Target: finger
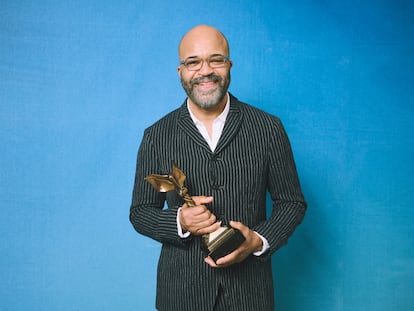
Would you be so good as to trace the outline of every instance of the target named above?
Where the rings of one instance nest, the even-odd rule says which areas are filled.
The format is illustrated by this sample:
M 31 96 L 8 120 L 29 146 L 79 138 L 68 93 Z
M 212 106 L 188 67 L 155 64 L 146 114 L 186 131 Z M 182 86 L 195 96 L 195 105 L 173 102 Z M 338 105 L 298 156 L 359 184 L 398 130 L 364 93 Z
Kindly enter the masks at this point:
M 242 233 L 246 238 L 248 234 L 250 229 L 242 223 L 240 222 L 234 221 L 230 221 L 230 226 L 235 229 L 237 229 L 242 232 Z
M 225 256 L 218 259 L 217 258 L 216 264 L 217 266 L 222 267 L 228 266 L 239 261 L 238 258 L 238 257 L 240 253 L 238 250 L 236 250 L 231 253 Z
M 198 217 L 201 219 L 208 219 L 210 216 L 211 212 L 204 206 L 194 206 L 196 207 L 186 208 L 181 210 L 181 211 L 185 217 L 191 217 L 195 218 Z
M 205 205 L 201 204 L 197 204 L 193 206 L 189 206 L 188 203 L 184 203 L 181 207 L 181 208 L 188 209 L 195 209 L 199 208 L 197 209 L 203 208 L 201 209 L 206 209 Z
M 207 204 L 211 203 L 213 201 L 213 197 L 211 196 L 194 196 L 192 198 L 196 205 L 200 205 Z
M 240 248 L 228 255 L 220 258 L 216 261 L 216 265 L 219 267 L 226 267 L 243 261 L 247 258 L 249 254 L 243 251 Z
M 218 229 L 218 225 L 215 219 L 214 214 L 213 216 L 207 219 L 204 219 L 197 222 L 193 222 L 195 223 L 193 224 L 201 229 L 205 229 L 208 230 L 211 226 L 211 229 L 214 229 L 216 226 Z
M 195 234 L 198 235 L 202 235 L 211 233 L 215 231 L 220 228 L 221 224 L 221 222 L 214 222 L 213 224 L 206 226 L 202 226 L 198 229 L 196 230 Z
M 244 228 L 242 227 L 246 227 L 240 222 L 239 222 L 231 220 L 230 222 L 230 226 L 234 228 L 240 230 Z
M 215 263 L 213 259 L 209 256 L 205 258 L 205 262 L 210 265 L 210 266 L 214 268 L 218 268 L 217 264 Z

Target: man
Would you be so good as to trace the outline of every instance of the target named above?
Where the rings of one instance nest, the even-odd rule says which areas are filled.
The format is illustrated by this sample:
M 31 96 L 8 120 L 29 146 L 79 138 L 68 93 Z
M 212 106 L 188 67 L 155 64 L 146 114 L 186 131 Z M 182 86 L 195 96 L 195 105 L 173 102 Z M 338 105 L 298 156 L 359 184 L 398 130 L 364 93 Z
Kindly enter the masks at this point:
M 131 222 L 137 231 L 162 243 L 162 248 L 158 266 L 156 306 L 158 310 L 184 311 L 223 310 L 274 310 L 274 295 L 270 256 L 286 242 L 304 216 L 306 205 L 301 190 L 288 138 L 279 119 L 239 101 L 228 92 L 232 62 L 229 58 L 229 48 L 227 40 L 221 32 L 209 26 L 201 25 L 190 30 L 182 39 L 179 46 L 180 63 L 178 70 L 182 85 L 188 97 L 182 106 L 146 129 L 139 149 L 135 182 L 130 217 Z M 201 235 L 216 231 L 223 222 L 241 231 L 246 240 L 236 250 L 214 262 L 201 248 Z M 143 179 L 150 174 L 165 174 L 171 171 L 172 162 L 176 163 L 187 176 L 185 184 L 197 205 L 189 208 L 176 192 L 158 193 Z M 268 190 L 273 204 L 272 214 L 266 220 L 266 194 Z M 166 200 L 168 208 L 163 208 Z

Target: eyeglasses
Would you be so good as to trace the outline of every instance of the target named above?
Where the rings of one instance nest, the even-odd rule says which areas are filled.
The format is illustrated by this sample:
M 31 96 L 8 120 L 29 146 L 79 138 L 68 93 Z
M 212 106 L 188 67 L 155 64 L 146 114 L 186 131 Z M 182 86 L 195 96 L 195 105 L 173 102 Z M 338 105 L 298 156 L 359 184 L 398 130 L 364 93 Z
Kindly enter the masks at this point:
M 210 56 L 206 59 L 205 60 L 201 58 L 197 57 L 189 57 L 186 59 L 180 62 L 180 65 L 184 65 L 189 71 L 196 71 L 201 69 L 203 65 L 204 61 L 206 61 L 210 68 L 220 68 L 225 66 L 230 61 L 229 57 L 223 55 L 217 54 L 216 55 L 212 55 Z

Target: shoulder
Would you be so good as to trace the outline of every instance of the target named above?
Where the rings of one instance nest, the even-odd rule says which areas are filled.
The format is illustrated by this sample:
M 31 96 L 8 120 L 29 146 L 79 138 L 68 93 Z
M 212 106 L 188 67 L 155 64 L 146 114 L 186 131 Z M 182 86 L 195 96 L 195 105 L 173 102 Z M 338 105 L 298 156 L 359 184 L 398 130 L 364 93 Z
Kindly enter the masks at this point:
M 178 120 L 182 114 L 184 106 L 180 106 L 180 107 L 170 112 L 162 117 L 154 123 L 145 129 L 145 132 L 147 135 L 151 133 L 167 132 L 172 131 L 178 122 Z
M 261 128 L 261 129 L 265 128 L 282 127 L 282 123 L 279 117 L 271 114 L 261 109 L 244 102 L 238 100 L 236 97 L 232 96 L 231 99 L 231 104 L 235 109 L 233 110 L 239 110 L 242 114 L 244 122 L 248 125 L 252 125 L 256 128 Z

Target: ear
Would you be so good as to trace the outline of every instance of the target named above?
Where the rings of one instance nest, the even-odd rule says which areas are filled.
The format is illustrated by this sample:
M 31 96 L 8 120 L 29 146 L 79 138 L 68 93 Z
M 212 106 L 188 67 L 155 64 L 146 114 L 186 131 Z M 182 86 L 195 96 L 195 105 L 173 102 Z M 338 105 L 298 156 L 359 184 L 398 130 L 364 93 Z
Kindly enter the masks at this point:
M 177 68 L 177 71 L 180 78 L 181 78 L 181 73 L 182 67 L 180 64 Z

